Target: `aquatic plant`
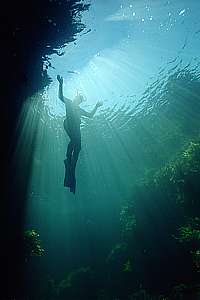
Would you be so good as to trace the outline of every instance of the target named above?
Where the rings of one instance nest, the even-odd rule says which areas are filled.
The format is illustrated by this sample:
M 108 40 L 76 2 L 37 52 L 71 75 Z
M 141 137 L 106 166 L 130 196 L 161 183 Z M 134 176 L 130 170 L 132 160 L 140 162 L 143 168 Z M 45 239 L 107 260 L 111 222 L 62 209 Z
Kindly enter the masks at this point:
M 200 145 L 199 141 L 192 141 L 188 143 L 175 159 L 169 162 L 164 166 L 157 171 L 151 172 L 151 176 L 147 176 L 140 183 L 140 190 L 145 187 L 157 195 L 165 189 L 165 198 L 172 200 L 176 203 L 178 209 L 182 208 L 182 211 L 189 216 L 198 216 L 199 206 L 199 198 L 198 196 L 200 192 L 199 188 L 200 168 Z
M 170 161 L 167 165 L 160 169 L 160 171 L 156 172 L 154 176 L 153 181 L 156 183 L 164 177 L 169 179 L 169 181 L 180 183 L 178 182 L 184 182 L 184 178 L 183 177 L 187 175 L 189 173 L 196 173 L 200 174 L 200 143 L 191 141 L 187 146 L 186 149 L 182 150 L 176 158 L 175 160 Z
M 195 271 L 199 273 L 200 271 L 200 249 L 196 249 L 198 250 L 190 251 L 192 256 L 193 264 Z
M 95 298 L 96 296 L 95 297 L 93 293 L 94 279 L 94 274 L 90 267 L 83 267 L 73 270 L 69 273 L 66 276 L 58 285 L 58 294 L 60 298 L 58 299 L 74 299 L 74 300 L 82 298 L 84 294 L 87 294 L 88 298 L 90 296 Z
M 123 272 L 132 272 L 132 265 L 130 259 L 128 259 L 123 265 Z
M 165 288 L 165 282 L 168 281 L 168 287 L 166 290 L 166 296 L 175 283 L 181 283 L 181 279 L 188 278 L 189 274 L 195 278 L 199 269 L 200 219 L 198 216 L 200 211 L 199 201 L 200 191 L 199 185 L 200 173 L 200 145 L 199 140 L 188 142 L 175 158 L 164 165 L 158 170 L 147 170 L 145 177 L 134 184 L 132 199 L 123 205 L 120 214 L 121 233 L 122 240 L 126 242 L 126 251 L 122 252 L 117 264 L 122 266 L 122 270 L 129 280 L 128 275 L 135 276 L 135 270 L 137 273 L 138 264 L 132 269 L 131 263 L 133 259 L 141 262 L 140 269 L 141 276 L 145 282 L 156 290 L 157 286 L 156 280 L 151 280 L 152 268 L 156 272 L 162 268 L 166 270 L 158 279 L 161 285 Z M 165 242 L 169 241 L 171 257 L 170 261 L 165 259 L 162 253 L 158 253 L 158 260 L 154 255 Z M 173 259 L 176 257 L 176 247 L 181 248 L 182 254 L 176 263 Z M 167 296 L 159 298 L 159 296 L 152 297 L 147 293 L 144 299 L 167 299 Z M 141 295 L 134 294 L 133 299 L 143 299 Z M 116 249 L 113 253 L 112 257 L 117 261 Z M 176 295 L 181 294 L 181 286 L 179 286 L 179 291 L 177 287 Z M 173 241 L 172 236 L 178 241 L 178 245 Z M 171 295 L 168 299 L 176 299 L 177 295 L 172 298 Z M 158 246 L 152 244 L 158 240 Z M 123 275 L 119 274 L 119 278 L 123 279 Z M 184 267 L 185 265 L 186 274 L 184 274 Z M 145 235 L 148 230 L 148 237 Z M 157 296 L 160 292 L 158 288 Z M 119 253 L 122 249 L 118 248 Z M 178 269 L 181 264 L 181 270 Z M 156 209 L 155 215 L 153 210 Z M 147 279 L 147 272 L 149 278 Z
M 125 255 L 126 257 L 127 248 L 127 244 L 125 243 L 119 243 L 114 246 L 106 259 L 106 262 L 109 263 L 113 261 L 119 261 L 119 259 L 124 257 Z
M 195 299 L 199 299 L 200 293 L 200 285 L 198 284 L 181 283 L 173 287 L 171 292 L 169 296 L 169 299 L 172 300 L 184 300 Z
M 136 219 L 134 213 L 133 208 L 130 204 L 128 205 L 124 205 L 121 210 L 120 215 L 121 231 L 123 239 L 128 239 L 133 233 L 136 226 Z
M 198 230 L 193 229 L 190 225 L 185 225 L 187 226 L 181 226 L 179 229 L 179 234 L 178 238 L 175 239 L 177 239 L 181 242 L 184 242 L 194 240 L 200 240 L 200 231 Z
M 35 229 L 29 229 L 24 232 L 25 251 L 25 256 L 26 260 L 30 258 L 32 256 L 43 256 L 45 251 L 44 250 L 42 246 L 41 240 L 39 238 L 40 235 L 39 234 Z
M 196 217 L 193 218 L 189 217 L 191 218 L 187 218 L 187 222 L 186 224 L 179 227 L 178 230 L 178 236 L 174 235 L 172 236 L 180 242 L 183 243 L 183 242 L 200 241 L 200 218 Z
M 169 298 L 165 296 L 161 295 L 156 295 L 158 296 L 152 295 L 145 290 L 146 289 L 140 288 L 138 291 L 129 297 L 130 300 L 169 300 Z
M 182 299 L 184 295 L 186 288 L 187 290 L 187 285 L 182 283 L 180 283 L 180 284 L 174 287 L 172 291 L 173 298 L 178 299 Z
M 62 280 L 59 286 L 60 286 L 61 290 L 63 287 L 64 289 L 70 287 L 72 287 L 73 281 L 76 278 L 81 274 L 88 273 L 86 272 L 90 271 L 90 267 L 81 267 L 81 268 L 74 270 L 67 275 L 66 279 Z

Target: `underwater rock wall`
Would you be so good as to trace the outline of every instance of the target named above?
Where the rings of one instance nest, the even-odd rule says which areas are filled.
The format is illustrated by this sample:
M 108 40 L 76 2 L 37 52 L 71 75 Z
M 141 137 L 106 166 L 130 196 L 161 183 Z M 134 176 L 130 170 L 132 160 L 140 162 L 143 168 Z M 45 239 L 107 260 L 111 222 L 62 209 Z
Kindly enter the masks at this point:
M 74 41 L 77 33 L 84 29 L 84 25 L 81 22 L 81 12 L 89 8 L 89 5 L 83 4 L 83 1 L 71 0 L 70 1 L 62 0 L 58 1 L 54 0 L 47 0 L 41 1 L 37 0 L 35 1 L 20 1 L 14 2 L 4 1 L 0 14 L 1 26 L 1 40 L 2 44 L 0 49 L 1 57 L 1 85 L 3 93 L 2 109 L 3 127 L 6 134 L 4 136 L 11 133 L 22 104 L 26 97 L 32 95 L 36 92 L 42 90 L 50 81 L 45 70 L 43 70 L 43 62 L 47 59 L 47 55 L 54 53 L 62 56 L 62 47 L 68 43 Z M 50 62 L 48 62 L 47 67 L 50 66 Z

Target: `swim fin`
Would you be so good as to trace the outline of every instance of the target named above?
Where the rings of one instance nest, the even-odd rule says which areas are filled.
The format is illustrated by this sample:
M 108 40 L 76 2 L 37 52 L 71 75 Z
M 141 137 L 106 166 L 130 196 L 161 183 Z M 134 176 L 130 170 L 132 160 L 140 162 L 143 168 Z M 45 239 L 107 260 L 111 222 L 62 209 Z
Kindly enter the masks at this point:
M 71 191 L 74 195 L 75 194 L 76 186 L 76 180 L 74 180 L 73 184 L 71 184 L 70 189 L 70 193 Z
M 70 185 L 70 192 L 74 193 L 75 195 L 76 186 L 76 182 L 75 173 L 73 172 L 71 172 Z
M 70 192 L 74 193 L 75 195 L 76 185 L 75 170 L 74 173 L 71 169 L 71 164 L 69 160 L 67 159 L 64 160 L 65 168 L 65 172 L 64 185 L 65 187 L 69 187 L 70 188 Z

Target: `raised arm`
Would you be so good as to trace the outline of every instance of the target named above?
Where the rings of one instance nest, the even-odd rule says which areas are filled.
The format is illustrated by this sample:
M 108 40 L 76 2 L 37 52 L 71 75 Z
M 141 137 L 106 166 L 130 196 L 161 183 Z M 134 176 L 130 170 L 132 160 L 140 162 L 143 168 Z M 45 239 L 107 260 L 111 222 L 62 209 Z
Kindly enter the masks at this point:
M 63 94 L 63 78 L 59 75 L 57 75 L 57 79 L 59 83 L 59 87 L 58 96 L 61 101 L 65 103 L 64 97 Z
M 95 106 L 91 112 L 86 112 L 85 110 L 81 109 L 81 113 L 84 117 L 85 116 L 89 118 L 92 118 L 96 112 L 99 107 L 103 105 L 104 104 L 100 101 L 98 102 L 97 102 Z

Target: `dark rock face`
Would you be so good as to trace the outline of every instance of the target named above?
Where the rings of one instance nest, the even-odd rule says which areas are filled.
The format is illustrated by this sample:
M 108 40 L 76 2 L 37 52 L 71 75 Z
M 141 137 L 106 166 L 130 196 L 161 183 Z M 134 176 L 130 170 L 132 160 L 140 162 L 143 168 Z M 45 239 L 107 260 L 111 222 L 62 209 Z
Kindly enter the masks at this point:
M 76 33 L 80 32 L 84 27 L 80 20 L 81 11 L 88 9 L 88 5 L 84 5 L 82 2 L 74 0 L 37 0 L 33 1 L 5 1 L 1 10 L 0 17 L 1 23 L 0 27 L 1 31 L 1 80 L 4 96 L 3 105 L 5 122 L 9 119 L 8 128 L 13 126 L 13 119 L 20 108 L 20 106 L 26 96 L 28 96 L 41 89 L 50 82 L 45 70 L 43 70 L 43 65 L 46 55 L 58 52 L 54 49 L 61 47 L 67 43 L 75 40 Z M 12 113 L 12 118 L 9 117 Z
M 74 41 L 77 33 L 84 29 L 84 25 L 81 22 L 81 12 L 88 9 L 89 5 L 83 3 L 83 1 L 69 0 L 46 0 L 16 1 L 5 1 L 1 4 L 0 15 L 1 47 L 0 46 L 1 64 L 1 127 L 2 137 L 0 149 L 1 157 L 1 229 L 2 227 L 0 259 L 1 267 L 1 278 L 5 278 L 2 284 L 1 297 L 7 299 L 14 298 L 22 300 L 23 280 L 20 257 L 23 243 L 22 236 L 24 213 L 26 182 L 26 177 L 16 183 L 13 179 L 13 173 L 17 177 L 18 173 L 23 171 L 23 167 L 19 170 L 14 170 L 11 165 L 12 151 L 15 147 L 15 142 L 13 139 L 13 135 L 16 125 L 17 118 L 23 103 L 27 97 L 42 89 L 52 81 L 47 75 L 47 69 L 43 70 L 43 63 L 47 55 L 58 52 L 57 50 L 68 43 Z

